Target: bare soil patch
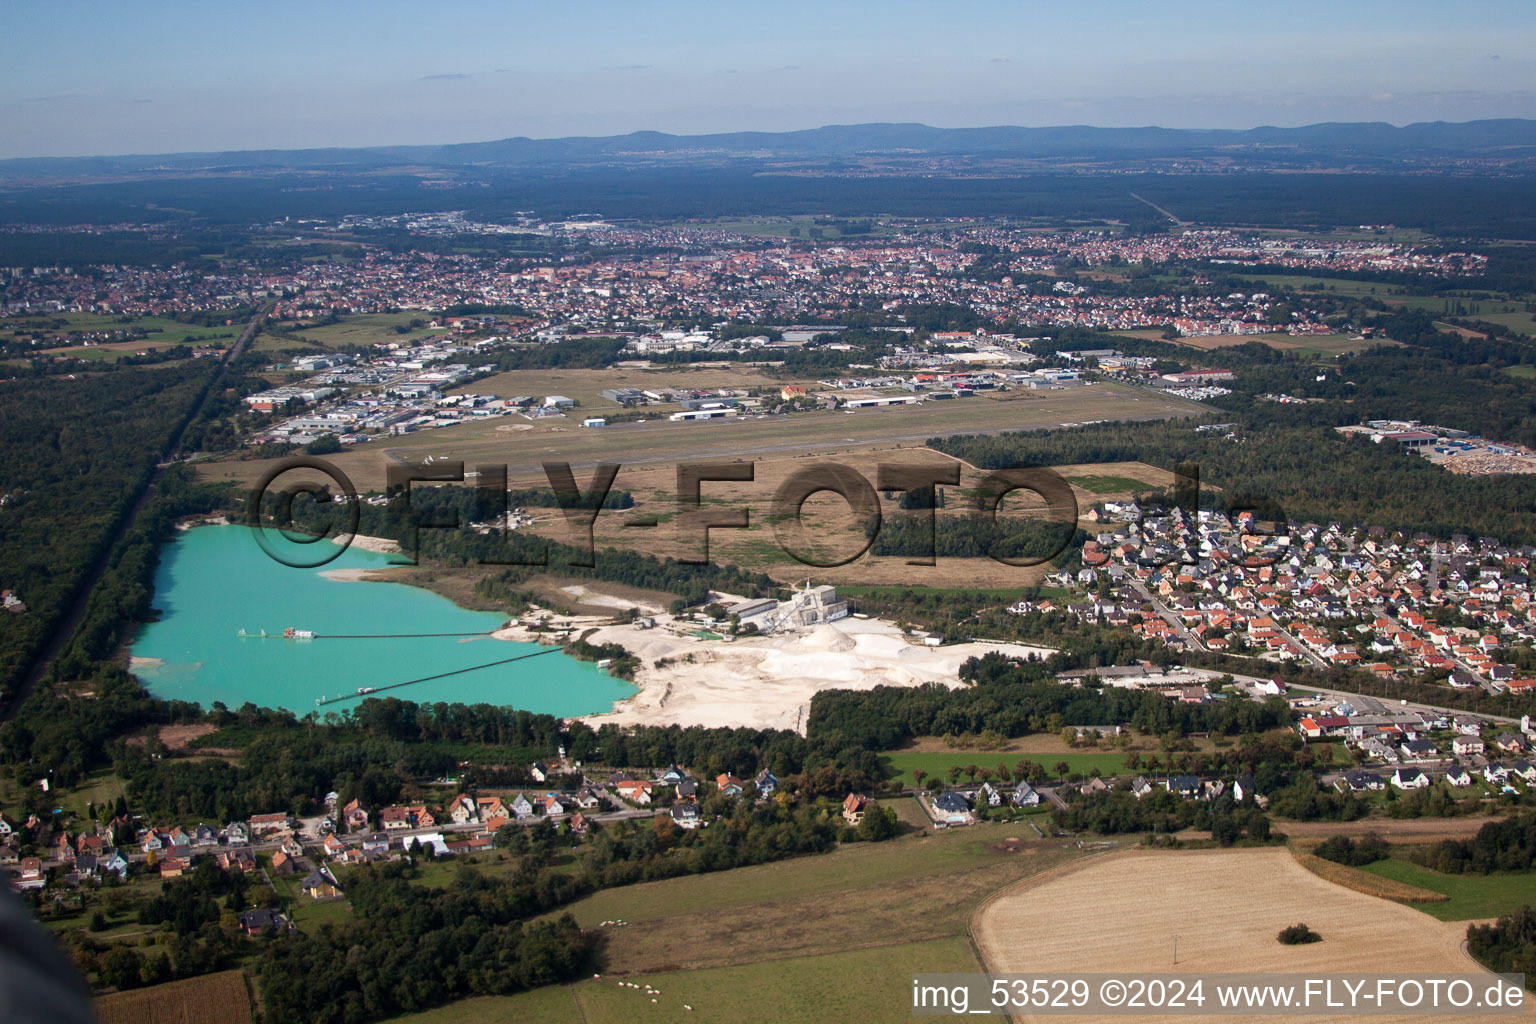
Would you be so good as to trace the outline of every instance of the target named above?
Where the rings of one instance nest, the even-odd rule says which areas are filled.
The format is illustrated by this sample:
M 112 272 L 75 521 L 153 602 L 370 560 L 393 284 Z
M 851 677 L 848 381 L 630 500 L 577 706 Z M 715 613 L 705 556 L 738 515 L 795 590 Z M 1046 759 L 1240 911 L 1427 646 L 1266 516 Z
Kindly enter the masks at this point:
M 185 725 L 171 725 L 161 726 L 158 731 L 158 740 L 169 750 L 180 750 L 186 748 L 193 740 L 217 731 L 217 726 L 208 723 Z

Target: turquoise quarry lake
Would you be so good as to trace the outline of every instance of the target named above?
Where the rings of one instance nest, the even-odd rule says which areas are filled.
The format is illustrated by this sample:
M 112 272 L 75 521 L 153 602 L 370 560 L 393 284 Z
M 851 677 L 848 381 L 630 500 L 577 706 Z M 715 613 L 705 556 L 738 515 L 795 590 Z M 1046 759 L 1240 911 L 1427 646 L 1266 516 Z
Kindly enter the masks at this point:
M 504 626 L 506 616 L 463 609 L 437 594 L 404 584 L 329 579 L 323 573 L 334 570 L 389 567 L 389 556 L 352 547 L 322 568 L 294 569 L 270 558 L 245 526 L 206 526 L 180 533 L 163 551 L 152 600 L 162 618 L 142 628 L 131 646 L 135 673 L 154 696 L 236 708 L 245 702 L 290 709 L 301 716 L 316 709 L 317 698 L 351 695 L 349 700 L 320 709 L 338 711 L 356 703 L 358 687 L 381 687 L 550 649 L 534 644 L 502 641 L 489 636 L 326 640 L 326 635 L 477 633 Z M 486 668 L 395 689 L 379 695 L 419 702 L 490 703 L 561 716 L 604 712 L 636 691 L 632 685 L 558 651 L 522 662 Z M 238 632 L 280 634 L 288 626 L 320 634 L 312 641 L 238 636 Z

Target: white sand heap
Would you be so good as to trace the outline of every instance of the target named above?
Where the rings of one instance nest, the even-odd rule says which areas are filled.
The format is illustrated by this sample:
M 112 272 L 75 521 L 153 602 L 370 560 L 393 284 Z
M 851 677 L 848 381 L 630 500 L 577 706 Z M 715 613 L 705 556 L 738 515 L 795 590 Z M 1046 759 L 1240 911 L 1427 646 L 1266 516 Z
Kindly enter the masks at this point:
M 589 724 L 670 724 L 792 729 L 803 732 L 811 697 L 820 690 L 834 688 L 863 690 L 882 685 L 911 686 L 934 682 L 959 687 L 958 670 L 966 660 L 995 650 L 1014 657 L 1048 656 L 1052 649 L 1005 643 L 967 643 L 934 648 L 910 641 L 893 622 L 847 618 L 803 630 L 717 641 L 702 640 L 681 628 L 664 623 L 646 630 L 632 625 L 604 626 L 588 639 L 593 643 L 617 642 L 642 659 L 635 681 L 642 690 L 607 714 L 586 717 Z M 507 639 L 526 639 L 515 629 L 498 634 Z
M 835 626 L 823 623 L 806 632 L 792 635 L 791 644 L 795 651 L 838 653 L 852 651 L 857 647 L 857 642 Z

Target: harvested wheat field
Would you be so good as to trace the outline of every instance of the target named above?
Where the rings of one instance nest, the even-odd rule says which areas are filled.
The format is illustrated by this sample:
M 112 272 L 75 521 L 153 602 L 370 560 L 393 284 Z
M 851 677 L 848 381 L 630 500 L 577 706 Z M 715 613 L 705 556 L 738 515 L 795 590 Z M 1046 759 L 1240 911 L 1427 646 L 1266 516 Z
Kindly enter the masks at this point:
M 230 970 L 99 997 L 95 1002 L 96 1012 L 103 1024 L 249 1024 L 252 1018 L 249 993 L 241 970 Z
M 1442 923 L 1412 908 L 1336 886 L 1306 871 L 1284 848 L 1248 850 L 1130 851 L 1094 858 L 1081 866 L 1005 889 L 980 907 L 972 919 L 973 932 L 988 971 L 1082 973 L 1388 972 L 1397 974 L 1468 973 L 1481 969 L 1461 951 L 1466 923 Z M 1321 943 L 1285 947 L 1275 937 L 1282 928 L 1302 921 L 1323 937 Z M 1311 1016 L 1290 1020 L 1327 1021 L 1343 1017 Z M 1171 964 L 1174 936 L 1178 936 L 1178 964 Z M 1171 1014 L 1137 1020 L 1179 1020 Z

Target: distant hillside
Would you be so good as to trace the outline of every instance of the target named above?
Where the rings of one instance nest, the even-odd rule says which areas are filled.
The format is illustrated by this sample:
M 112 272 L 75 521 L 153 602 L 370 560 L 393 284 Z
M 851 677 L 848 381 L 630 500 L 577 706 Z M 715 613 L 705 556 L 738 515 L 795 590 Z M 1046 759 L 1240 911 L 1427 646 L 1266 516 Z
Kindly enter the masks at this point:
M 1519 164 L 1536 159 L 1536 119 L 1502 119 L 1461 123 L 1431 122 L 1398 127 L 1383 123 L 1325 123 L 1296 128 L 1262 127 L 1244 130 L 1206 130 L 1072 126 L 1037 128 L 1007 127 L 945 129 L 916 124 L 865 124 L 776 133 L 750 132 L 687 136 L 642 131 L 622 136 L 545 139 L 516 138 L 454 145 L 282 150 L 70 158 L 29 158 L 0 161 L 0 179 L 54 180 L 171 174 L 299 170 L 363 171 L 394 166 L 474 170 L 668 163 L 718 164 L 778 158 L 817 161 L 871 158 L 898 162 L 943 157 L 1056 162 L 1072 160 L 1138 163 L 1187 159 L 1236 165 L 1370 166 L 1388 162 Z

